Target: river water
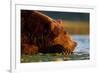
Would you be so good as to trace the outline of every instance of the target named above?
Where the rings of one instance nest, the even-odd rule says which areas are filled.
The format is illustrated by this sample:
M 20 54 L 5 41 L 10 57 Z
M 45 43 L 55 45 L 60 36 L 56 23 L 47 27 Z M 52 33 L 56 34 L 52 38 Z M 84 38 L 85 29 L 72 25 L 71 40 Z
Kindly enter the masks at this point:
M 89 58 L 90 42 L 89 37 L 88 35 L 75 35 L 71 37 L 78 43 L 78 44 L 75 50 L 74 49 L 74 53 L 67 58 L 67 60 L 88 60 Z

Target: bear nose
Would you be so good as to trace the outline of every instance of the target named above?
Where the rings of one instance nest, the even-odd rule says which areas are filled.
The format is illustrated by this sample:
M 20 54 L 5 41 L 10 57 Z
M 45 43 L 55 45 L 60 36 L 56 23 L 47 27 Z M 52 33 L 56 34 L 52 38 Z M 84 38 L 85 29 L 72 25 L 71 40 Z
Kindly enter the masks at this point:
M 76 47 L 77 46 L 77 42 L 74 41 L 74 46 Z

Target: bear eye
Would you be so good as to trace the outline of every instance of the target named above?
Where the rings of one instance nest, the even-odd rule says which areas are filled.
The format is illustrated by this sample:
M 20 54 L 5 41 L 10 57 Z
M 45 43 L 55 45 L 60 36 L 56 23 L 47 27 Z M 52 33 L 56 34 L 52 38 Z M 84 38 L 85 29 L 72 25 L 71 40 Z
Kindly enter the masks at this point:
M 64 31 L 64 34 L 69 34 L 68 31 Z
M 67 34 L 66 30 L 65 32 L 64 30 L 64 34 Z

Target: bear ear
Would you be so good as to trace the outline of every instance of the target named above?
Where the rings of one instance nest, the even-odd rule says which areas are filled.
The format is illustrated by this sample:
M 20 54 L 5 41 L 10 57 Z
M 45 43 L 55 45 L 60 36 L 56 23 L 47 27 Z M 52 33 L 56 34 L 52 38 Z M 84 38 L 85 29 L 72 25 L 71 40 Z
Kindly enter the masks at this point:
M 62 24 L 62 20 L 60 19 L 55 20 L 60 24 Z

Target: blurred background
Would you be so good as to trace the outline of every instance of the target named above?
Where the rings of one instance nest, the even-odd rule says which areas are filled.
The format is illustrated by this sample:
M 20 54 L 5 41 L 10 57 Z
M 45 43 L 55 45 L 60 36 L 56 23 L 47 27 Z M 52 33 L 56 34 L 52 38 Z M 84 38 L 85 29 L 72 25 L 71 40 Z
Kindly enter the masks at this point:
M 54 12 L 48 11 L 44 11 L 43 13 L 49 16 L 54 19 L 61 19 L 63 22 L 63 26 L 65 27 L 66 31 L 68 31 L 70 34 L 75 35 L 88 35 L 89 33 L 89 13 L 82 13 L 68 12 Z

